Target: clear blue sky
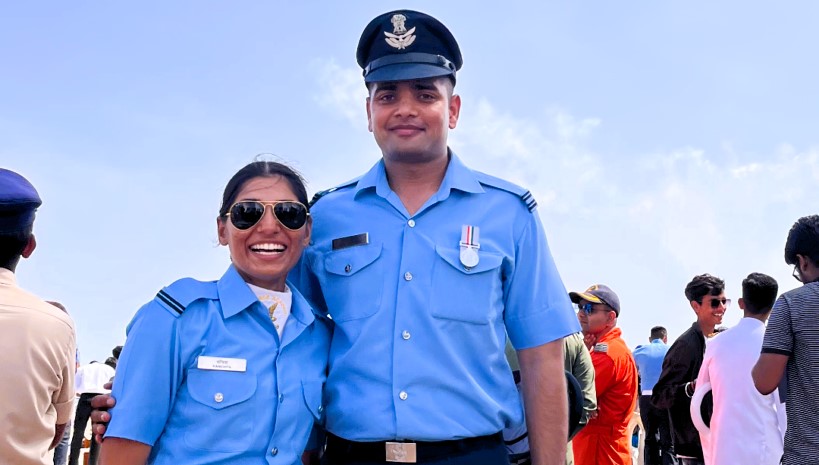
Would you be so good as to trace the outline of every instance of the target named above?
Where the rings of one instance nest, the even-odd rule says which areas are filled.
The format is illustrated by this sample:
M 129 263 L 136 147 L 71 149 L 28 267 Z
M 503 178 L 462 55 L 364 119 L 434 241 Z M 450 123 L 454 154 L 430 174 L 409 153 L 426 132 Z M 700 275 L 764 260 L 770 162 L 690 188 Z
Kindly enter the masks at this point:
M 796 218 L 819 211 L 815 190 L 819 175 L 819 95 L 816 91 L 816 26 L 819 4 L 803 1 L 776 4 L 752 1 L 518 2 L 414 1 L 342 2 L 198 1 L 164 2 L 6 2 L 0 10 L 0 166 L 21 172 L 35 184 L 44 200 L 35 227 L 39 249 L 17 269 L 20 284 L 45 298 L 63 301 L 75 319 L 83 362 L 106 357 L 111 347 L 124 341 L 125 326 L 135 311 L 163 286 L 182 276 L 217 279 L 228 265 L 228 254 L 216 244 L 215 218 L 222 190 L 229 177 L 258 153 L 273 153 L 302 170 L 313 193 L 359 175 L 381 156 L 366 126 L 363 86 L 354 51 L 361 31 L 372 17 L 395 8 L 413 8 L 433 14 L 450 27 L 462 47 L 465 62 L 456 89 L 463 99 L 462 117 L 449 145 L 471 166 L 525 185 L 534 192 L 557 264 L 569 290 L 581 290 L 593 283 L 606 283 L 619 293 L 623 308 L 620 323 L 631 346 L 644 342 L 652 325 L 665 324 L 674 339 L 695 319 L 683 295 L 684 285 L 696 274 L 707 272 L 726 278 L 728 297 L 739 298 L 741 279 L 753 270 L 772 274 L 786 291 L 796 285 L 782 259 L 785 236 Z M 735 305 L 725 318 L 730 327 L 740 318 Z

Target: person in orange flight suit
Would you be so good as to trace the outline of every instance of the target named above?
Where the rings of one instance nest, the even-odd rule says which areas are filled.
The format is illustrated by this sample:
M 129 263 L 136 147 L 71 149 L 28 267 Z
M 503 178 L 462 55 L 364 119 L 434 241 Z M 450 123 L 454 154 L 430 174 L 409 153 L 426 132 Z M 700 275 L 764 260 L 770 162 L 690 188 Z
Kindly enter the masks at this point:
M 586 344 L 589 348 L 595 370 L 595 384 L 597 395 L 598 410 L 572 441 L 575 465 L 631 465 L 631 432 L 627 428 L 636 405 L 638 384 L 638 375 L 636 365 L 632 355 L 621 335 L 621 330 L 616 326 L 620 311 L 619 297 L 606 285 L 593 285 L 583 293 L 573 292 L 569 294 L 572 301 L 578 305 L 578 317 L 583 331 Z

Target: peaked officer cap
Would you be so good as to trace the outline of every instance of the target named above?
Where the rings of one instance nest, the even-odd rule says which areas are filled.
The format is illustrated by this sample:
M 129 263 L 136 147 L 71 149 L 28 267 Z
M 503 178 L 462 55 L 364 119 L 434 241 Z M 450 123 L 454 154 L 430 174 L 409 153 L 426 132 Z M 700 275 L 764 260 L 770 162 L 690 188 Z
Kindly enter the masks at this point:
M 450 31 L 438 20 L 426 14 L 411 10 L 397 10 L 380 15 L 371 21 L 364 30 L 359 41 L 356 55 L 358 64 L 362 67 L 365 82 L 387 82 L 429 78 L 441 76 L 451 76 L 454 82 L 456 71 L 460 69 L 463 62 L 459 46 Z
M 40 206 L 42 202 L 35 188 L 22 176 L 15 172 L 0 168 L 0 233 L 13 233 L 24 230 L 33 223 L 36 209 Z

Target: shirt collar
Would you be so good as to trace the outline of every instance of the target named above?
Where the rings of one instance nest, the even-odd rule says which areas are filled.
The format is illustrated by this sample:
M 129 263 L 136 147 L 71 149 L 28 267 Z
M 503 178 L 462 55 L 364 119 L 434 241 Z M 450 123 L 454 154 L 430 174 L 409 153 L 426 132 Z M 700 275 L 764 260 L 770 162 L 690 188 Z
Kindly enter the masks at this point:
M 614 327 L 600 338 L 597 342 L 599 343 L 601 342 L 605 342 L 621 337 L 622 333 L 621 329 L 618 327 Z
M 452 150 L 448 149 L 449 162 L 444 178 L 436 195 L 441 200 L 447 198 L 453 189 L 471 193 L 481 193 L 485 191 L 472 170 L 468 168 Z M 392 192 L 388 182 L 383 157 L 365 174 L 359 180 L 356 187 L 356 197 L 364 190 L 374 188 L 378 195 L 385 198 Z
M 256 296 L 239 274 L 232 264 L 222 277 L 217 282 L 217 289 L 222 309 L 223 317 L 226 319 L 232 317 L 260 300 Z
M 0 267 L 0 285 L 17 286 L 16 276 L 12 271 L 5 268 Z
M 657 338 L 659 339 L 654 339 L 649 342 L 652 344 L 665 344 L 662 339 Z
M 756 318 L 748 317 L 745 317 L 741 318 L 739 323 L 742 324 L 751 326 L 756 327 L 765 325 L 766 324 Z
M 224 320 L 230 318 L 258 302 L 258 298 L 239 274 L 232 264 L 217 283 L 217 288 Z M 315 319 L 312 308 L 292 283 L 288 281 L 287 284 L 292 293 L 292 300 L 290 312 L 290 317 L 296 319 L 306 326 L 312 323 Z

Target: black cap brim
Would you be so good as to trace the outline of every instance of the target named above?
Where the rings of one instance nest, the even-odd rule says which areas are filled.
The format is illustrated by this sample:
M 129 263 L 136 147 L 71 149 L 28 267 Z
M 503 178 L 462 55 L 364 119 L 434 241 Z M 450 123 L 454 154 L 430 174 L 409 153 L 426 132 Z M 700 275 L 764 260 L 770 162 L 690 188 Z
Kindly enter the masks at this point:
M 398 63 L 381 67 L 367 74 L 364 79 L 366 83 L 377 82 L 387 82 L 404 81 L 431 78 L 445 76 L 450 76 L 454 79 L 455 75 L 450 69 L 430 64 L 420 63 Z

